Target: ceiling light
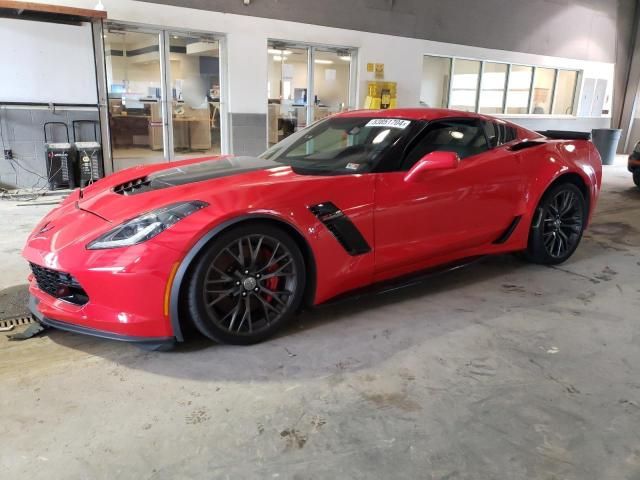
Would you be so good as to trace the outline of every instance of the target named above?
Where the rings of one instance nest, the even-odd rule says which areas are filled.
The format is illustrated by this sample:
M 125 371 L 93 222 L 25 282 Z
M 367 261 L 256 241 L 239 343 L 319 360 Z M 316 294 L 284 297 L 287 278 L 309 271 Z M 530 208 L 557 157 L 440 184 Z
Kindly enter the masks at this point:
M 292 52 L 289 50 L 283 50 L 271 48 L 269 48 L 268 51 L 269 54 L 280 55 L 290 55 Z
M 316 59 L 313 61 L 317 64 L 333 64 L 334 62 L 332 60 Z
M 345 56 L 339 56 L 340 60 L 347 61 L 351 61 L 351 56 L 347 55 L 343 55 Z
M 283 57 L 278 55 L 274 55 L 276 56 L 273 56 L 273 60 L 276 61 L 282 61 L 283 59 Z
M 390 129 L 389 129 L 381 131 L 373 140 L 372 143 L 374 144 L 378 144 L 382 142 L 387 137 L 390 132 Z

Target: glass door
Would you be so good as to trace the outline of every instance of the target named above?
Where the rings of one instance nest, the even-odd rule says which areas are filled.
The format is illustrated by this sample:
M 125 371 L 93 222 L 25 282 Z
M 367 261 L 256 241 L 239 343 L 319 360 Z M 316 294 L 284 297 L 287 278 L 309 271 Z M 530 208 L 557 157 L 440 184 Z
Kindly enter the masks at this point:
M 134 27 L 119 26 L 108 26 L 104 35 L 106 72 L 107 78 L 107 94 L 109 110 L 109 128 L 111 137 L 113 169 L 115 171 L 141 164 L 155 163 L 165 160 L 164 143 L 164 125 L 162 109 L 163 96 L 160 39 L 160 33 L 140 30 Z
M 350 103 L 350 83 L 352 56 L 350 51 L 341 51 L 316 47 L 313 53 L 313 122 L 334 114 L 349 109 Z
M 309 46 L 285 43 L 271 40 L 268 44 L 268 136 L 268 145 L 270 146 L 312 123 L 334 113 L 352 108 L 355 104 L 355 68 L 355 49 Z
M 171 114 L 173 158 L 181 159 L 221 154 L 220 54 L 219 41 L 210 36 L 186 34 L 175 32 L 167 32 L 167 40 L 169 48 L 168 83 L 168 110 Z
M 308 47 L 300 48 L 278 43 L 270 43 L 268 49 L 268 144 L 271 146 L 307 125 L 307 111 L 309 103 L 308 94 L 308 63 L 310 53 Z

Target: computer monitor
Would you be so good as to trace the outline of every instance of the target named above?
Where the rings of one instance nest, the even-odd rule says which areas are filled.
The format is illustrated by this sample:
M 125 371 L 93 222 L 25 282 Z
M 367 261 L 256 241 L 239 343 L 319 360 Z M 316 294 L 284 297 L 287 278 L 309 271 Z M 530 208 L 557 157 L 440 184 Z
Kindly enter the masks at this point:
M 307 103 L 307 89 L 305 88 L 294 88 L 294 99 L 293 101 L 294 105 L 306 105 Z

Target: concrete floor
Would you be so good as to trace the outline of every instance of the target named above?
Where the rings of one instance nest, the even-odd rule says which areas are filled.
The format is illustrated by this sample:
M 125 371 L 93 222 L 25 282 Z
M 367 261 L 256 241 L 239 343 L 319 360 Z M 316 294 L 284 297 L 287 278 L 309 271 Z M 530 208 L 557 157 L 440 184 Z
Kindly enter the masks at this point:
M 131 346 L 55 331 L 25 342 L 9 342 L 0 333 L 0 477 L 15 479 L 174 479 L 179 478 L 418 479 L 522 479 L 567 480 L 640 479 L 640 194 L 622 165 L 606 167 L 604 188 L 595 221 L 574 257 L 562 267 L 550 268 L 522 263 L 511 256 L 497 257 L 404 291 L 305 313 L 286 333 L 264 344 L 245 348 L 212 345 L 198 338 L 170 353 L 148 353 Z M 12 225 L 11 231 L 0 231 L 1 288 L 22 283 L 27 271 L 17 254 L 28 229 L 45 210 L 33 207 L 15 207 L 0 201 L 3 225 Z

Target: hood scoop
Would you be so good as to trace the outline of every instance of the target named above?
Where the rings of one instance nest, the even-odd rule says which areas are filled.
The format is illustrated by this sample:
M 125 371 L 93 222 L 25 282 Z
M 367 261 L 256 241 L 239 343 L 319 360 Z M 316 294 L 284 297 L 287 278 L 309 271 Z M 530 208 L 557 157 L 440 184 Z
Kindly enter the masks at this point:
M 114 193 L 122 195 L 131 195 L 137 193 L 143 193 L 144 189 L 151 184 L 147 176 L 135 179 L 122 184 L 116 185 L 114 188 Z
M 128 196 L 162 189 L 234 175 L 246 173 L 258 170 L 264 170 L 283 165 L 273 161 L 254 157 L 232 157 L 204 161 L 177 167 L 169 168 L 155 172 L 144 177 L 140 177 L 115 186 L 113 190 L 116 194 Z

